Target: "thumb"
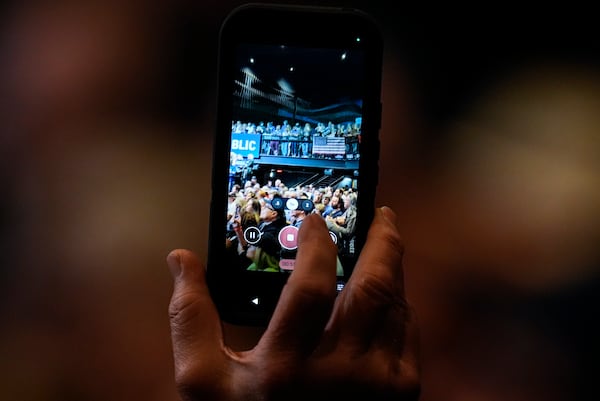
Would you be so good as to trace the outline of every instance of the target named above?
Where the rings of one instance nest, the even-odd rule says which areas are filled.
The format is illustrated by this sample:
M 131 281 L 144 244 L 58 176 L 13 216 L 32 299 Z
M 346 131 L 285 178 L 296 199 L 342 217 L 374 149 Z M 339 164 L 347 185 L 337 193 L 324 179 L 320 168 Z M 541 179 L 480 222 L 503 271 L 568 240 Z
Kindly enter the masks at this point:
M 187 250 L 180 249 L 171 251 L 167 257 L 167 263 L 174 280 L 174 288 L 169 307 L 170 324 L 176 374 L 184 369 L 189 370 L 191 366 L 196 363 L 206 364 L 216 362 L 213 358 L 219 358 L 222 354 L 222 331 L 219 316 L 210 296 L 205 277 L 205 270 L 194 253 Z

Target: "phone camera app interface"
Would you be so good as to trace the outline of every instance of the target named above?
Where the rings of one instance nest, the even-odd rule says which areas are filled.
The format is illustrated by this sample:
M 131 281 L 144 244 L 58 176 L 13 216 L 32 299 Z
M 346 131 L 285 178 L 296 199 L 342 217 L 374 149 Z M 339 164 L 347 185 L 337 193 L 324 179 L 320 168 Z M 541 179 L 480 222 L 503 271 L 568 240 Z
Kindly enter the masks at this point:
M 294 269 L 298 232 L 305 217 L 310 214 L 320 214 L 327 224 L 331 239 L 338 248 L 338 276 L 344 276 L 344 260 L 355 256 L 356 205 L 359 194 L 359 175 L 362 111 L 363 52 L 358 48 L 338 49 L 302 48 L 290 46 L 260 45 L 240 45 L 236 52 L 236 72 L 233 88 L 231 131 L 221 133 L 230 136 L 229 201 L 227 212 L 227 250 L 242 270 L 269 272 L 288 272 Z

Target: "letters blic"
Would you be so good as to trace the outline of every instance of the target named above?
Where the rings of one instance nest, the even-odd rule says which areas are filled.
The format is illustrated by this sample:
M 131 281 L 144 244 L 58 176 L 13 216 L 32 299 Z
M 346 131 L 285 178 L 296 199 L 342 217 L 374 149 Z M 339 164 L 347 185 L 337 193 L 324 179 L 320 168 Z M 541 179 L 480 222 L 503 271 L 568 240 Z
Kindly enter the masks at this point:
M 257 150 L 257 142 L 254 140 L 241 140 L 233 139 L 231 145 L 231 149 L 234 150 L 240 150 L 253 151 Z
M 260 147 L 261 135 L 255 134 L 251 134 L 233 133 L 231 143 L 231 151 L 242 156 L 247 158 L 250 154 L 255 158 L 260 158 Z

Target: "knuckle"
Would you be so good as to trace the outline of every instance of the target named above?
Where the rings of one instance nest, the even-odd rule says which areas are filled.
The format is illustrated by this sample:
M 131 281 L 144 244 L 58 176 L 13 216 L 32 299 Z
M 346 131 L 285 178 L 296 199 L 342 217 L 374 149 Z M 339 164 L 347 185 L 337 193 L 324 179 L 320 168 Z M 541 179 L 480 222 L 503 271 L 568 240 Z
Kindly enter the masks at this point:
M 174 294 L 171 299 L 168 310 L 171 323 L 175 326 L 184 325 L 195 316 L 195 305 L 197 305 L 199 301 L 195 294 L 190 292 L 179 294 Z
M 326 302 L 335 297 L 336 292 L 334 286 L 327 285 L 328 283 L 317 280 L 297 280 L 293 282 L 289 282 L 285 285 L 293 286 L 294 297 L 300 302 L 304 301 L 317 302 Z
M 359 281 L 355 283 L 355 287 L 353 291 L 360 293 L 364 299 L 375 300 L 386 304 L 394 302 L 398 295 L 392 285 L 391 281 L 373 272 L 368 271 L 364 273 Z
M 418 400 L 421 392 L 421 380 L 420 373 L 417 367 L 412 363 L 401 361 L 400 364 L 400 374 L 396 376 L 393 384 L 394 392 L 403 394 L 407 396 L 407 400 Z
M 404 252 L 404 243 L 399 231 L 390 227 L 385 227 L 377 232 L 376 239 L 379 242 L 383 243 L 388 249 L 393 250 L 401 254 Z
M 205 399 L 216 400 L 217 391 L 215 389 L 219 387 L 215 385 L 214 376 L 204 378 L 195 376 L 191 373 L 186 372 L 180 375 L 176 375 L 176 386 L 177 392 L 181 395 L 183 400 L 188 400 Z
M 368 378 L 375 384 L 375 391 L 379 396 L 375 399 L 389 400 L 393 400 L 401 398 L 408 401 L 414 401 L 418 400 L 421 392 L 421 380 L 419 371 L 415 365 L 403 360 L 391 359 L 387 356 L 387 363 L 381 363 L 383 362 L 379 357 L 374 357 L 371 361 L 372 365 L 371 374 Z
M 183 400 L 219 400 L 229 395 L 223 392 L 223 383 L 229 375 L 224 369 L 219 360 L 208 358 L 203 358 L 199 354 L 192 357 L 188 355 L 186 358 L 180 358 L 176 361 L 175 370 L 175 384 L 177 391 L 182 397 Z

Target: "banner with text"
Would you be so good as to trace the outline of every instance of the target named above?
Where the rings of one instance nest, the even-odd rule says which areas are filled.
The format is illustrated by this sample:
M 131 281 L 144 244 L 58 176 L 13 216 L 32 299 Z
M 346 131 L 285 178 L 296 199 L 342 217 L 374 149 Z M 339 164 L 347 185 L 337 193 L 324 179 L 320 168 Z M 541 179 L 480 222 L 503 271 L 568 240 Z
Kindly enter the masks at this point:
M 231 148 L 231 152 L 240 155 L 244 156 L 246 159 L 250 153 L 254 158 L 258 158 L 260 154 L 261 134 L 255 134 L 232 133 Z

